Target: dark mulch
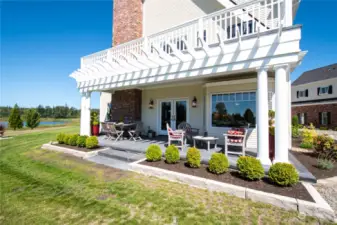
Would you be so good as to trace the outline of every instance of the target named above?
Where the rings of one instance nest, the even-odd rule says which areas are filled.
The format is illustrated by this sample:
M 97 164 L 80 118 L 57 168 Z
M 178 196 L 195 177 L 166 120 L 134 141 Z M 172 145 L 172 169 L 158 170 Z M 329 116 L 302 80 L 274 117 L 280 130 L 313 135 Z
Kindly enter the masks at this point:
M 317 165 L 317 159 L 318 155 L 316 153 L 312 153 L 291 151 L 291 152 L 297 159 L 299 161 L 318 179 L 323 179 L 332 177 L 337 176 L 337 162 L 334 163 L 334 165 L 333 169 L 329 170 L 323 170 L 318 168 Z
M 177 172 L 191 175 L 221 182 L 240 186 L 261 191 L 272 193 L 285 196 L 296 198 L 308 201 L 314 202 L 311 196 L 303 185 L 299 183 L 291 187 L 282 187 L 274 185 L 269 182 L 268 178 L 265 178 L 259 181 L 251 181 L 245 180 L 241 178 L 237 171 L 231 170 L 224 174 L 218 175 L 211 173 L 207 170 L 207 165 L 202 164 L 200 168 L 190 168 L 185 165 L 185 162 L 180 162 L 176 164 L 167 164 L 163 160 L 156 162 L 149 162 L 145 161 L 140 164 L 146 165 Z
M 89 152 L 99 150 L 104 149 L 104 147 L 99 146 L 95 148 L 91 149 L 76 147 L 78 146 L 73 146 L 62 144 L 52 144 L 54 145 L 67 148 L 79 151 L 85 152 Z

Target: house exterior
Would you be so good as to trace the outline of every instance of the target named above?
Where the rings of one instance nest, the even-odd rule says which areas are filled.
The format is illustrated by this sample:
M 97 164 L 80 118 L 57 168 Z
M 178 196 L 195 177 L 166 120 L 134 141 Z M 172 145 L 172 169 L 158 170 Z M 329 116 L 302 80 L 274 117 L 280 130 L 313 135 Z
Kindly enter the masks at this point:
M 316 127 L 327 127 L 333 129 L 337 128 L 337 63 L 330 65 L 305 72 L 296 80 L 292 84 L 292 116 L 298 116 L 300 124 L 307 125 L 311 123 Z
M 288 163 L 288 150 L 291 145 L 291 131 L 290 127 L 291 115 L 291 87 L 290 74 L 302 60 L 307 52 L 300 50 L 301 26 L 292 24 L 300 1 L 286 0 L 170 0 L 114 0 L 113 37 L 111 48 L 82 57 L 80 67 L 70 75 L 76 80 L 78 88 L 82 96 L 81 105 L 81 134 L 90 135 L 90 97 L 92 92 L 100 92 L 100 122 L 105 121 L 108 110 L 113 120 L 141 120 L 146 132 L 150 129 L 161 135 L 167 135 L 166 123 L 170 124 L 173 129 L 177 128 L 180 122 L 187 121 L 192 127 L 200 129 L 200 134 L 207 132 L 209 136 L 214 136 L 223 139 L 223 133 L 232 127 L 245 127 L 249 130 L 247 148 L 257 149 L 257 155 L 263 164 L 269 164 L 268 109 L 276 110 L 275 125 L 275 142 L 276 148 L 275 161 Z

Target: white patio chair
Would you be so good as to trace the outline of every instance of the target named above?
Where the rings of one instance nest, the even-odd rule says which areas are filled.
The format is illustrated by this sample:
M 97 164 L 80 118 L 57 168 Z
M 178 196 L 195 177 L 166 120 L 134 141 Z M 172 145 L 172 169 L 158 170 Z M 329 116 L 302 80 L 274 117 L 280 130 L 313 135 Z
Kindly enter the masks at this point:
M 123 135 L 124 131 L 122 130 L 117 130 L 115 124 L 110 124 L 110 123 L 107 125 L 110 133 L 110 138 L 114 138 L 114 140 L 115 142 L 119 140 Z
M 141 135 L 141 131 L 142 133 L 143 127 L 142 122 L 136 122 L 136 124 L 135 129 L 132 129 L 128 131 L 129 135 L 130 135 L 130 139 L 129 140 L 137 141 L 138 140 L 142 140 Z
M 233 154 L 235 154 L 245 156 L 246 146 L 247 129 L 243 128 L 242 129 L 238 128 L 240 129 L 231 130 L 227 133 L 223 134 L 224 136 L 224 141 L 225 155 L 228 156 L 228 153 Z M 237 146 L 241 147 L 242 151 L 241 152 L 235 151 L 230 151 L 228 150 L 228 146 Z M 235 131 L 242 131 L 240 132 L 244 134 L 236 134 L 235 135 Z M 233 131 L 234 131 L 234 132 L 230 132 Z
M 180 143 L 182 145 L 176 145 L 176 147 L 181 148 L 182 151 L 184 147 L 184 143 L 185 133 L 183 130 L 179 130 L 173 131 L 171 127 L 170 127 L 168 123 L 167 122 L 168 139 L 168 145 L 171 145 L 172 141 L 176 141 Z

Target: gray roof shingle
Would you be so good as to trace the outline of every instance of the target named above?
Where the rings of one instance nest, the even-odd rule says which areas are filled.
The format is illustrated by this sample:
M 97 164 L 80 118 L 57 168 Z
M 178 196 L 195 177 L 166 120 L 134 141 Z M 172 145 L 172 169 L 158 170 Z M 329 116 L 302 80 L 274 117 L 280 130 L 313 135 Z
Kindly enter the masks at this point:
M 305 72 L 292 83 L 292 86 L 295 86 L 313 82 L 323 80 L 334 78 L 337 78 L 337 63 L 315 69 L 308 71 Z

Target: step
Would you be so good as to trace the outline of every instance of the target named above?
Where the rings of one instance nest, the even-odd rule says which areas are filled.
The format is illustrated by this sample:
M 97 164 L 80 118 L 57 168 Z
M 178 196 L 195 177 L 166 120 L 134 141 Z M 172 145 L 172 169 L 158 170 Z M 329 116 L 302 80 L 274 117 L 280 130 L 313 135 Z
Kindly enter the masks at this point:
M 132 162 L 137 161 L 141 159 L 145 158 L 145 155 L 141 153 L 136 153 L 127 151 L 123 151 L 114 149 L 110 149 L 98 152 L 98 155 L 110 158 L 121 160 L 127 162 Z
M 129 170 L 130 165 L 129 164 L 129 163 L 124 161 L 107 157 L 98 155 L 95 155 L 95 156 L 87 158 L 85 159 L 87 160 L 94 163 L 104 165 L 110 167 L 119 169 L 124 170 Z

